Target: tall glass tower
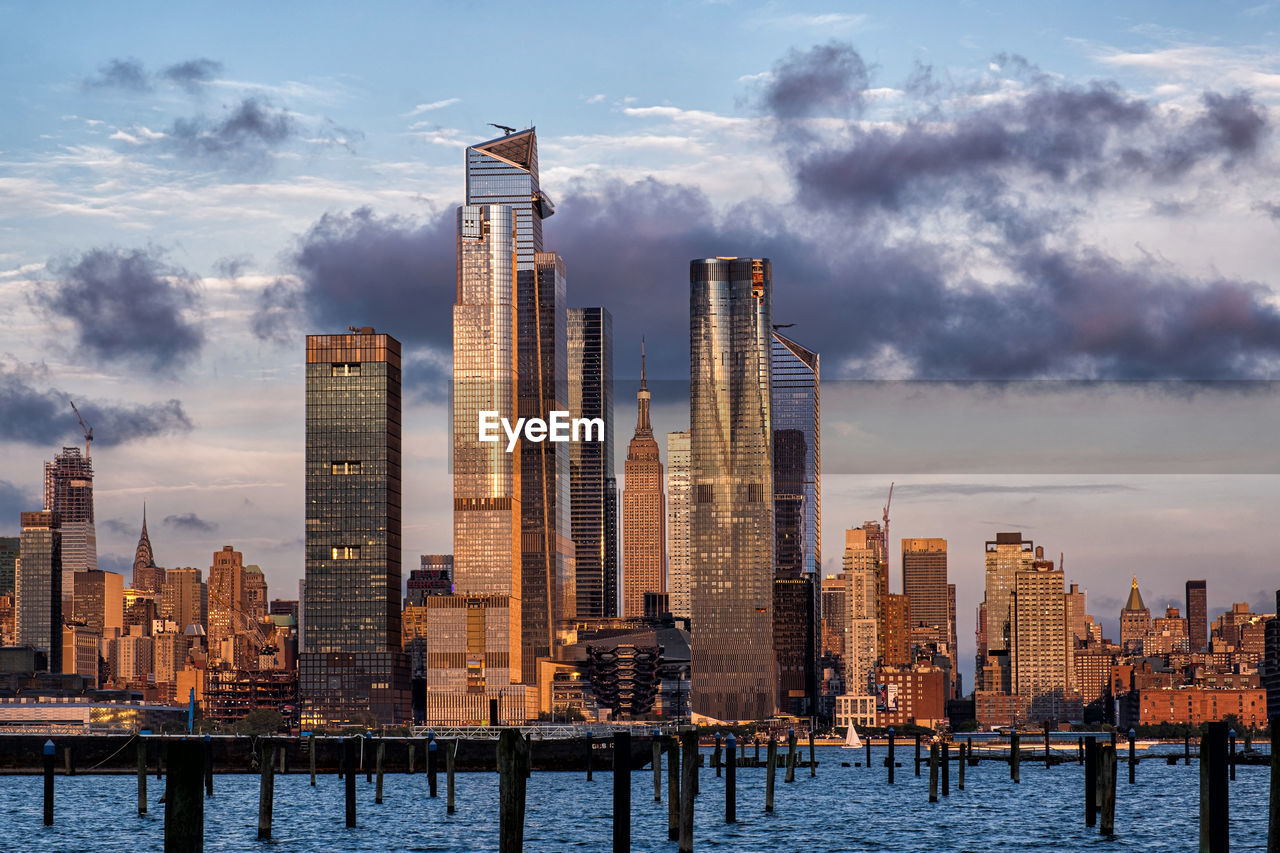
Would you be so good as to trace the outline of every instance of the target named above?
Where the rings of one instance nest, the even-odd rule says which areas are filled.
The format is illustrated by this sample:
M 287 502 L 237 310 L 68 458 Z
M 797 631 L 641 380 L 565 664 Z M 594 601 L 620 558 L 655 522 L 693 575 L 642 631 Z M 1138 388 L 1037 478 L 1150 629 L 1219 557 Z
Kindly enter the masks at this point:
M 45 510 L 57 513 L 61 523 L 62 547 L 62 597 L 69 602 L 73 597 L 74 572 L 97 569 L 96 540 L 93 494 L 93 471 L 87 444 L 84 456 L 77 447 L 64 447 L 58 455 L 44 466 L 44 486 Z
M 776 713 L 776 669 L 773 645 L 774 540 L 771 400 L 770 396 L 771 266 L 767 259 L 717 258 L 690 262 L 691 382 L 691 589 L 694 638 L 691 653 L 693 711 L 723 720 L 763 719 Z
M 366 725 L 371 719 L 388 726 L 407 719 L 410 713 L 409 666 L 401 645 L 401 347 L 395 338 L 366 327 L 345 334 L 308 336 L 306 355 L 306 498 L 305 577 L 306 649 L 299 662 L 302 726 Z
M 602 618 L 616 615 L 617 552 L 616 545 L 616 511 L 610 514 L 614 475 L 613 336 L 611 315 L 604 307 L 568 308 L 569 408 L 572 417 L 599 418 L 605 423 L 604 440 L 600 442 L 574 442 L 570 444 L 571 532 L 575 548 L 576 606 L 578 618 Z
M 63 610 L 60 520 L 56 512 L 47 510 L 40 512 L 21 512 L 20 555 L 16 572 L 15 631 L 18 645 L 33 647 L 47 652 L 49 672 L 62 672 L 63 630 Z

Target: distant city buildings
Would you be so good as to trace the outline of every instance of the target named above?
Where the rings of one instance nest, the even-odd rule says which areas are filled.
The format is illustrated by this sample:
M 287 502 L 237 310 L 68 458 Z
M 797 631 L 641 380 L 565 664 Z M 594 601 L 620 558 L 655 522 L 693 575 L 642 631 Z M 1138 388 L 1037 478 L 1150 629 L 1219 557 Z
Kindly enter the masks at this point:
M 650 593 L 667 594 L 666 512 L 663 467 L 650 421 L 650 394 L 647 385 L 642 349 L 640 386 L 637 395 L 637 423 L 625 463 L 625 475 L 623 495 L 623 606 L 621 615 L 625 618 L 637 618 L 645 615 L 645 594 Z

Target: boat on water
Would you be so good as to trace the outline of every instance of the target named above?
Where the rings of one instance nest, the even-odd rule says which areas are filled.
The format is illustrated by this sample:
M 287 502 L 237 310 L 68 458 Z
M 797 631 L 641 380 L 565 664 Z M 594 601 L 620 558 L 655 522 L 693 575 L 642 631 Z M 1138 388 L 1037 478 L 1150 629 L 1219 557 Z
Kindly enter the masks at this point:
M 843 748 L 852 749 L 862 749 L 863 743 L 857 732 L 853 724 L 849 724 L 846 739 Z

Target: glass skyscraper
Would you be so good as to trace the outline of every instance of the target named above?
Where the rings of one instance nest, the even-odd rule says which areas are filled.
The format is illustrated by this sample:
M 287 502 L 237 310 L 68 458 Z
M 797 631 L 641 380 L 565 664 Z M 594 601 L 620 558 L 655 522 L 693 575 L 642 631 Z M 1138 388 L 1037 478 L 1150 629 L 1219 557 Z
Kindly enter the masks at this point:
M 768 259 L 716 258 L 690 262 L 691 382 L 691 588 L 694 638 L 691 651 L 692 711 L 723 720 L 763 719 L 776 713 L 776 685 L 773 628 L 774 539 L 771 399 L 770 395 L 771 267 Z
M 92 464 L 87 454 L 82 456 L 79 447 L 64 447 L 58 455 L 44 466 L 44 509 L 58 514 L 62 539 L 62 596 L 68 602 L 73 598 L 74 572 L 97 569 L 96 537 L 94 513 Z
M 690 473 L 690 436 L 688 430 L 667 433 L 667 470 L 668 594 L 672 614 L 677 618 L 690 619 L 692 614 L 690 595 L 690 520 L 691 498 Z
M 60 520 L 56 513 L 47 510 L 40 512 L 21 512 L 20 553 L 16 572 L 15 631 L 18 645 L 33 647 L 47 652 L 49 672 L 62 672 L 63 628 L 62 572 Z
M 577 618 L 603 618 L 617 615 L 616 601 L 617 585 L 616 509 L 609 511 L 614 500 L 614 455 L 613 346 L 612 317 L 604 307 L 568 308 L 569 410 L 574 418 L 600 418 L 605 425 L 603 442 L 574 442 L 570 444 L 571 533 L 575 548 Z
M 345 334 L 308 336 L 306 357 L 306 534 L 305 577 L 306 649 L 299 662 L 302 726 L 395 724 L 408 718 L 410 711 L 408 663 L 401 646 L 401 347 L 397 339 L 367 327 Z

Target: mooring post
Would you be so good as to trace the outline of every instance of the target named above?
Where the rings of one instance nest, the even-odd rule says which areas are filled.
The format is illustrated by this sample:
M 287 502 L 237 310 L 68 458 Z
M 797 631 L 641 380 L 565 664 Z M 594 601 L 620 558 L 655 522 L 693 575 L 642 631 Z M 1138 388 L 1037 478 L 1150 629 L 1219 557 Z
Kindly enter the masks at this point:
M 203 850 L 204 800 L 202 785 L 204 773 L 204 745 L 197 741 L 183 739 L 169 744 L 166 752 L 171 751 L 165 792 L 164 831 L 164 850 L 168 853 L 199 853 Z
M 1050 742 L 1050 722 L 1047 720 L 1043 722 L 1044 749 L 1045 755 L 1045 765 L 1046 769 L 1051 766 L 1050 755 L 1051 755 Z
M 429 793 L 429 798 L 437 798 L 438 750 L 438 746 L 433 733 L 428 733 L 427 757 L 428 771 Z
M 456 754 L 459 741 L 456 738 L 450 741 L 446 753 L 446 782 L 447 804 L 447 814 L 455 814 L 455 780 L 454 775 Z
M 345 786 L 345 812 L 346 826 L 353 829 L 356 825 L 356 802 L 355 779 L 358 746 L 356 738 L 348 737 L 343 740 L 343 758 L 342 762 Z
M 1201 773 L 1201 807 L 1200 850 L 1206 853 L 1225 853 L 1229 848 L 1229 813 L 1227 723 L 1216 722 L 1207 724 L 1207 733 L 1201 740 L 1200 751 Z
M 928 761 L 929 767 L 929 803 L 938 803 L 938 744 L 935 742 L 930 744 Z
M 385 742 L 380 736 L 377 745 L 375 764 L 376 779 L 375 788 L 375 804 L 379 805 L 383 803 L 383 781 L 385 753 Z
M 1128 732 L 1128 764 L 1129 784 L 1136 784 L 1136 771 L 1137 761 L 1135 749 L 1136 749 L 1136 731 L 1131 727 Z
M 712 765 L 716 772 L 716 777 L 721 777 L 722 773 L 721 768 L 721 734 L 717 731 L 714 736 L 714 748 L 712 758 Z
M 726 738 L 726 769 L 725 794 L 726 798 L 725 813 L 726 823 L 736 823 L 736 772 L 737 760 L 736 737 L 731 731 Z
M 916 777 L 921 775 L 920 767 L 921 759 L 921 736 L 917 733 L 915 736 L 915 750 L 914 755 L 915 773 Z
M 585 732 L 586 760 L 587 781 L 592 781 L 593 765 L 593 733 L 589 730 Z
M 313 731 L 308 734 L 308 746 L 310 779 L 310 787 L 316 787 L 316 737 Z
M 43 818 L 45 827 L 53 825 L 54 811 L 54 773 L 56 749 L 54 742 L 49 738 L 43 746 Z
M 942 795 L 948 797 L 950 792 L 949 753 L 949 744 L 944 741 L 939 744 L 941 767 Z
M 147 767 L 146 740 L 139 734 L 137 745 L 137 790 L 138 814 L 144 816 L 147 812 Z
M 1020 783 L 1020 736 L 1015 728 L 1011 734 L 1010 743 L 1010 770 L 1012 782 Z
M 523 838 L 526 784 L 525 766 L 528 762 L 528 743 L 517 729 L 507 728 L 501 732 L 498 745 L 500 853 L 520 853 L 523 849 Z
M 1190 748 L 1190 734 L 1186 734 L 1184 737 L 1184 764 L 1189 766 L 1191 753 Z
M 75 775 L 74 769 L 73 752 L 73 748 L 71 744 L 66 744 L 63 749 L 64 759 L 64 775 L 69 776 Z
M 810 766 L 810 778 L 816 777 L 815 735 L 811 727 L 808 733 L 809 758 Z
M 1088 828 L 1096 825 L 1097 801 L 1098 751 L 1097 739 L 1093 736 L 1085 737 L 1085 821 Z
M 613 853 L 629 853 L 631 845 L 630 831 L 631 823 L 631 734 L 625 730 L 614 733 L 613 749 Z
M 681 760 L 682 779 L 680 789 L 680 820 L 678 845 L 679 853 L 693 853 L 694 801 L 694 787 L 697 777 L 698 734 L 696 730 L 691 728 L 680 735 L 682 753 Z
M 415 771 L 414 763 L 415 765 L 416 739 L 411 737 L 408 741 L 407 775 L 413 775 Z
M 766 790 L 765 812 L 774 812 L 774 801 L 777 749 L 777 742 L 774 736 L 770 734 L 767 749 Z
M 868 770 L 870 769 L 872 764 L 871 759 L 871 737 L 869 734 L 864 743 L 865 753 L 865 763 Z
M 1270 784 L 1268 834 L 1267 853 L 1280 853 L 1280 716 L 1270 718 L 1269 722 L 1270 738 Z
M 967 758 L 967 752 L 965 743 L 961 742 L 958 746 L 958 790 L 964 791 L 965 787 L 965 781 Z
M 260 772 L 260 786 L 258 828 L 258 840 L 270 841 L 272 833 L 273 801 L 274 792 L 275 748 L 270 739 L 264 738 L 261 743 Z
M 654 793 L 654 802 L 660 802 L 661 798 L 662 757 L 661 740 L 660 730 L 654 729 L 651 747 L 651 759 L 653 775 Z
M 359 757 L 360 767 L 365 770 L 366 778 L 366 784 L 371 784 L 373 781 L 372 775 L 373 771 L 373 764 L 371 760 L 366 763 L 365 752 L 365 744 L 372 741 L 372 731 L 367 731 L 365 735 L 360 741 L 360 752 Z
M 1231 781 L 1235 781 L 1236 777 L 1236 733 L 1233 727 L 1228 731 L 1229 745 L 1229 756 L 1228 760 L 1229 770 L 1229 777 Z
M 784 781 L 789 783 L 794 782 L 795 776 L 796 752 L 796 736 L 793 728 L 788 728 L 788 753 L 786 763 L 786 771 Z
M 1077 759 L 1079 765 L 1083 765 L 1084 761 L 1084 738 L 1082 737 L 1078 737 L 1077 750 Z
M 205 796 L 212 797 L 214 793 L 213 764 L 213 751 L 211 739 L 211 735 L 207 733 L 203 736 L 204 745 L 204 778 Z
M 1100 835 L 1109 838 L 1114 836 L 1115 802 L 1116 798 L 1117 755 L 1114 745 L 1105 745 L 1099 755 L 1099 767 L 1101 778 L 1101 810 Z
M 889 727 L 887 733 L 888 740 L 887 749 L 887 778 L 888 784 L 893 785 L 895 781 L 895 731 L 894 727 Z
M 681 788 L 680 777 L 680 745 L 678 737 L 674 736 L 666 743 L 667 761 L 668 808 L 668 840 L 679 840 Z
M 755 754 L 754 756 L 755 764 L 758 766 L 760 762 L 760 739 L 758 733 L 753 735 L 753 741 Z

